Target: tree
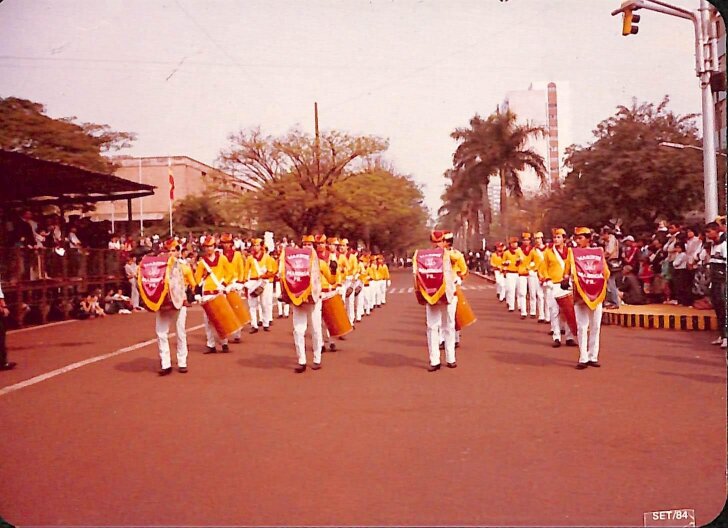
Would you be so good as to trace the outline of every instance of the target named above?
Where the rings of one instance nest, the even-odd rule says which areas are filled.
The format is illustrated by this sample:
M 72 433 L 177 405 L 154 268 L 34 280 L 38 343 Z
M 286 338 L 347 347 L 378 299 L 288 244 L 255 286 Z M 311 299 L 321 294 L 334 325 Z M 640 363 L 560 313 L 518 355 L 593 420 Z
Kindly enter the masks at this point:
M 47 116 L 45 108 L 42 104 L 14 97 L 0 98 L 0 149 L 27 154 L 37 158 L 58 162 L 104 173 L 113 173 L 114 165 L 104 154 L 129 147 L 136 138 L 134 133 L 113 131 L 108 125 L 89 123 L 76 123 L 76 117 L 54 119 Z
M 570 170 L 561 191 L 554 194 L 548 202 L 550 222 L 602 226 L 612 218 L 623 218 L 625 226 L 652 225 L 658 219 L 678 219 L 692 210 L 703 208 L 703 178 L 700 152 L 693 149 L 676 149 L 661 147 L 660 142 L 669 142 L 700 146 L 701 142 L 695 124 L 695 115 L 677 115 L 667 110 L 669 99 L 666 95 L 659 104 L 633 101 L 631 106 L 619 106 L 615 115 L 600 122 L 593 133 L 596 140 L 585 146 L 574 146 L 567 150 L 566 163 Z

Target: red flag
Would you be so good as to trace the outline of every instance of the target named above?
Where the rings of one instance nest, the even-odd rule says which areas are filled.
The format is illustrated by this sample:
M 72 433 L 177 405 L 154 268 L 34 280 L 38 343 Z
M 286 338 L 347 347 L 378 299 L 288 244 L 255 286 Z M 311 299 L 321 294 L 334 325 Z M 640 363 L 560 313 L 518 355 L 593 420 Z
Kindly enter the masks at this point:
M 168 177 L 170 186 L 169 195 L 170 201 L 174 201 L 174 193 L 175 185 L 174 178 L 171 166 L 169 167 L 168 168 Z

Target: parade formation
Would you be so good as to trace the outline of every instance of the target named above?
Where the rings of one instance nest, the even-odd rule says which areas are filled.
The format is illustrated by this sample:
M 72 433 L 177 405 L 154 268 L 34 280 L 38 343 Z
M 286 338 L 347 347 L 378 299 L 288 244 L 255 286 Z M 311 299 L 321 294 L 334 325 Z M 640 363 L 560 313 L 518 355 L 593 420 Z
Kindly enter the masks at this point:
M 338 342 L 355 329 L 356 324 L 386 302 L 391 273 L 383 255 L 349 247 L 349 240 L 319 234 L 302 236 L 300 245 L 285 243 L 270 249 L 260 237 L 234 247 L 232 234 L 225 233 L 218 237 L 206 236 L 201 240 L 203 252 L 193 269 L 182 255 L 182 241 L 172 237 L 163 244 L 161 253 L 146 255 L 139 264 L 137 281 L 141 299 L 148 310 L 155 312 L 161 377 L 172 373 L 169 334 L 170 326 L 175 325 L 177 337 L 177 365 L 179 373 L 188 373 L 186 327 L 187 306 L 198 302 L 203 308 L 206 343 L 205 354 L 230 353 L 230 343 L 241 343 L 243 328 L 250 324 L 249 334 L 271 330 L 275 303 L 279 318 L 292 318 L 293 345 L 297 361 L 294 371 L 302 374 L 309 366 L 305 335 L 310 327 L 312 370 L 320 370 L 324 351 L 336 352 Z M 552 229 L 552 241 L 545 245 L 543 233 L 523 233 L 520 240 L 510 236 L 508 249 L 499 241 L 489 261 L 495 275 L 497 299 L 511 312 L 518 310 L 521 319 L 534 318 L 538 323 L 549 324 L 553 347 L 578 346 L 579 354 L 576 368 L 599 367 L 599 340 L 602 311 L 609 271 L 602 247 L 590 247 L 591 229 L 577 226 L 568 245 L 564 228 Z M 478 321 L 461 287 L 469 272 L 463 253 L 453 247 L 454 235 L 451 231 L 437 230 L 431 232 L 432 248 L 416 250 L 412 260 L 414 291 L 418 303 L 425 306 L 428 371 L 433 373 L 441 368 L 441 349 L 448 368 L 457 368 L 456 349 L 460 346 L 462 329 Z

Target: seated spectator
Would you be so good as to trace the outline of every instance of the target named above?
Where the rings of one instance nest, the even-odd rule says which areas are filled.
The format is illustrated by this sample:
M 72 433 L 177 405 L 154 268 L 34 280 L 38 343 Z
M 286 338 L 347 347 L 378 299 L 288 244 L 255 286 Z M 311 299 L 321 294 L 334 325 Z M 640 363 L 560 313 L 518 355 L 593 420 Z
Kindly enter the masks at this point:
M 675 304 L 679 304 L 685 306 L 691 306 L 693 300 L 691 291 L 692 289 L 692 276 L 691 272 L 688 268 L 688 256 L 686 252 L 686 244 L 679 240 L 675 245 L 675 257 L 672 264 L 673 268 L 673 278 L 675 290 Z
M 108 243 L 108 249 L 113 250 L 120 250 L 122 249 L 122 245 L 118 235 L 116 234 L 112 234 L 111 239 Z
M 642 305 L 647 303 L 642 287 L 637 276 L 634 274 L 632 266 L 627 265 L 622 268 L 622 279 L 619 288 L 621 300 L 626 304 L 631 305 Z
M 80 301 L 80 305 L 79 318 L 83 319 L 99 317 L 104 317 L 106 314 L 99 303 L 98 296 L 94 293 L 90 293 Z

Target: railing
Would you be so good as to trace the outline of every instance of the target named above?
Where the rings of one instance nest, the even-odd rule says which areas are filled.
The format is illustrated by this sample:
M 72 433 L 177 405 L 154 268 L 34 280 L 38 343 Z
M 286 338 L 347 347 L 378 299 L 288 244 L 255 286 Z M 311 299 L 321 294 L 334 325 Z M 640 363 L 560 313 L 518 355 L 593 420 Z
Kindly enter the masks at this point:
M 89 291 L 100 289 L 103 296 L 108 288 L 125 288 L 129 285 L 123 269 L 129 253 L 123 251 L 96 249 L 69 249 L 62 256 L 52 249 L 0 248 L 0 279 L 6 302 L 11 310 L 11 326 L 23 326 L 27 324 L 43 324 L 49 321 L 66 319 L 73 315 L 78 300 Z

